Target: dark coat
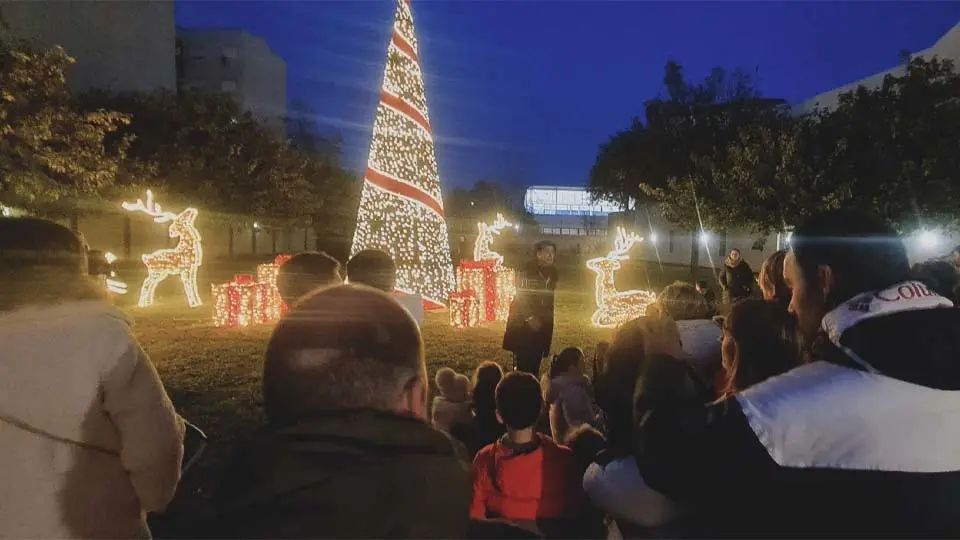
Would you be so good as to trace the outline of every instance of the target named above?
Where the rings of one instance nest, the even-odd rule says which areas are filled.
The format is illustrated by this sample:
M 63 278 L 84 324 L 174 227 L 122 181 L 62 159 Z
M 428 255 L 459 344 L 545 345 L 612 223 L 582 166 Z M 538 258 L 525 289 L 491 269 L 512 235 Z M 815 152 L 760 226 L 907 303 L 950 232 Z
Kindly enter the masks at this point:
M 319 415 L 291 427 L 278 430 L 266 429 L 251 446 L 237 458 L 225 475 L 215 530 L 209 531 L 219 537 L 247 538 L 464 538 L 468 532 L 471 495 L 471 478 L 464 456 L 447 436 L 420 420 L 382 412 L 355 410 Z
M 651 365 L 636 391 L 636 454 L 639 471 L 649 487 L 696 511 L 717 529 L 711 537 L 946 538 L 960 535 L 960 429 L 954 419 L 960 386 L 960 312 L 936 296 L 917 296 L 918 287 L 908 284 L 852 299 L 823 319 L 826 330 L 816 361 L 760 383 L 731 398 L 703 407 L 696 398 L 653 387 L 653 372 L 674 372 L 664 379 L 681 380 L 685 375 L 679 363 L 663 361 L 657 370 Z M 735 497 L 717 497 L 724 490 Z
M 553 333 L 555 296 L 558 274 L 555 267 L 542 267 L 534 260 L 525 265 L 517 274 L 517 296 L 511 305 L 502 347 L 520 356 L 534 356 L 539 353 L 541 358 L 548 355 L 551 347 Z M 541 323 L 540 329 L 535 331 L 525 321 L 530 317 L 537 317 Z
M 740 299 L 749 297 L 752 293 L 755 283 L 752 269 L 746 261 L 741 259 L 740 263 L 732 267 L 725 263 L 723 271 L 720 276 L 720 282 L 724 289 L 725 296 L 728 302 L 734 302 Z

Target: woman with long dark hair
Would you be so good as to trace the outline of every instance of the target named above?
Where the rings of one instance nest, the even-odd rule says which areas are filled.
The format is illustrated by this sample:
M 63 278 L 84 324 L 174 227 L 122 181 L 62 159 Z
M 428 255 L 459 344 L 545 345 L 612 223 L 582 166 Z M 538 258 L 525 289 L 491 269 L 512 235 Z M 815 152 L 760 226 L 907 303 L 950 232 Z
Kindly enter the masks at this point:
M 758 299 L 747 299 L 734 305 L 729 315 L 723 319 L 722 355 L 727 384 L 722 393 L 724 398 L 746 389 L 771 377 L 787 372 L 800 364 L 801 352 L 794 318 L 777 302 Z

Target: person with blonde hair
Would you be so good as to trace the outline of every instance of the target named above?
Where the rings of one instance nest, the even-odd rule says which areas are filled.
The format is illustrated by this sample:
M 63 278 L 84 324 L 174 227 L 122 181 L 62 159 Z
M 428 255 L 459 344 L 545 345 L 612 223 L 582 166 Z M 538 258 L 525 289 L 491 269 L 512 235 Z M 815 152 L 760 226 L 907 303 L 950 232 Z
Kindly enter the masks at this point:
M 0 538 L 149 538 L 146 514 L 163 510 L 171 502 L 179 482 L 183 453 L 184 423 L 175 410 L 156 371 L 131 332 L 131 319 L 105 300 L 106 291 L 89 276 L 87 249 L 81 239 L 69 229 L 50 221 L 31 218 L 0 218 L 0 365 Z

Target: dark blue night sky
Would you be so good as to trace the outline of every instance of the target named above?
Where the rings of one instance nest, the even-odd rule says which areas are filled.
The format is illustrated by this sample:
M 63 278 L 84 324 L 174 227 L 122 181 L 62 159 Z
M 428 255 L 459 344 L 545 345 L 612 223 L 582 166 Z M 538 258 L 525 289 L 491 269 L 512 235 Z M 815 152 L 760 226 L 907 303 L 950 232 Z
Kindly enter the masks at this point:
M 758 69 L 763 94 L 796 102 L 893 66 L 901 50 L 915 52 L 930 46 L 960 20 L 960 2 L 773 2 L 485 1 L 413 1 L 413 12 L 421 42 L 431 119 L 438 143 L 438 160 L 444 186 L 468 186 L 480 178 L 522 184 L 584 184 L 600 143 L 643 111 L 643 101 L 659 94 L 664 62 L 671 57 L 684 65 L 690 79 L 701 80 L 714 67 Z M 394 6 L 391 0 L 340 2 L 209 2 L 178 0 L 177 23 L 185 27 L 241 27 L 261 36 L 288 62 L 288 100 L 301 100 L 317 112 L 323 129 L 342 136 L 348 166 L 361 171 L 365 164 Z

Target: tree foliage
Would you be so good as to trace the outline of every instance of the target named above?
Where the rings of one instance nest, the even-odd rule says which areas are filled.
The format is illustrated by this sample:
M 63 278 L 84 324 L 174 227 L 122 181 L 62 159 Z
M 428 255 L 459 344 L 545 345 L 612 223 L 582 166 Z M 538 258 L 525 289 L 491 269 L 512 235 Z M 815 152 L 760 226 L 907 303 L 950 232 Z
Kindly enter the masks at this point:
M 92 194 L 112 185 L 130 140 L 124 136 L 115 137 L 111 152 L 105 148 L 104 140 L 130 122 L 128 115 L 101 108 L 78 110 L 66 84 L 66 70 L 73 60 L 59 47 L 38 51 L 20 41 L 0 40 L 0 195 L 4 200 L 19 204 L 36 205 L 53 202 L 62 197 Z
M 338 162 L 340 149 L 334 144 L 322 144 L 317 135 L 308 146 L 298 146 L 277 131 L 261 124 L 227 95 L 206 93 L 194 90 L 183 90 L 176 92 L 114 94 L 90 91 L 82 100 L 87 108 L 109 108 L 129 114 L 131 121 L 121 134 L 131 139 L 120 181 L 129 185 L 145 185 L 205 204 L 220 211 L 276 218 L 293 219 L 312 216 L 330 184 L 342 177 Z M 302 139 L 306 136 L 302 130 L 296 134 Z
M 960 200 L 960 78 L 949 61 L 914 58 L 901 73 L 888 75 L 877 89 L 861 88 L 841 96 L 838 107 L 797 116 L 767 100 L 761 100 L 747 77 L 737 77 L 734 84 L 717 84 L 718 74 L 699 85 L 686 84 L 679 66 L 668 64 L 664 79 L 668 97 L 648 102 L 646 125 L 635 119 L 629 129 L 613 136 L 601 149 L 591 175 L 591 188 L 597 196 L 634 197 L 658 203 L 669 220 L 689 226 L 697 226 L 697 210 L 708 228 L 747 228 L 759 231 L 782 230 L 818 210 L 852 206 L 875 212 L 905 228 L 956 221 L 955 209 Z
M 749 124 L 773 108 L 775 101 L 761 99 L 751 75 L 741 70 L 729 72 L 716 67 L 701 83 L 689 82 L 685 77 L 682 66 L 670 60 L 665 67 L 663 81 L 666 95 L 646 102 L 646 124 L 636 117 L 628 129 L 615 134 L 601 149 L 591 173 L 590 186 L 593 194 L 624 202 L 629 199 L 658 202 L 666 218 L 695 230 L 703 216 L 709 216 L 712 221 L 729 221 L 717 203 L 720 190 L 715 173 L 718 160 L 722 160 L 728 145 L 741 126 Z

